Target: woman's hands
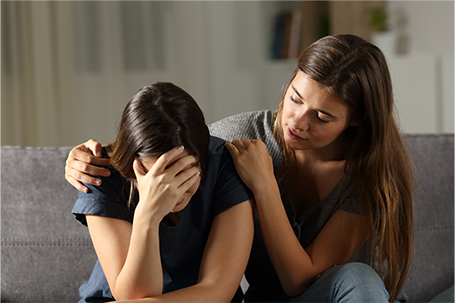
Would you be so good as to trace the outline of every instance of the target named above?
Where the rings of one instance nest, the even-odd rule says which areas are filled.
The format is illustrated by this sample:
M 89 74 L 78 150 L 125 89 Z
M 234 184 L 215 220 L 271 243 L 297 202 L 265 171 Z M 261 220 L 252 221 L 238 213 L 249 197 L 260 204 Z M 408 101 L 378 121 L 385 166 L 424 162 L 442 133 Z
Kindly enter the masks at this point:
M 81 192 L 88 192 L 88 188 L 84 186 L 81 182 L 92 185 L 101 185 L 101 180 L 91 176 L 102 176 L 106 177 L 110 176 L 110 170 L 98 166 L 110 166 L 110 160 L 108 159 L 101 158 L 101 153 L 102 145 L 98 142 L 92 139 L 91 139 L 86 142 L 74 147 L 70 152 L 67 159 L 65 169 L 65 177 L 68 182 Z
M 154 297 L 162 294 L 163 284 L 163 273 L 159 246 L 159 224 L 169 212 L 183 209 L 199 185 L 199 173 L 198 160 L 180 148 L 175 148 L 165 153 L 156 159 L 134 160 L 133 167 L 137 181 L 137 188 L 139 192 L 139 203 L 136 209 L 132 224 L 123 220 L 97 216 L 87 216 L 87 221 L 94 246 L 114 297 L 118 300 Z
M 182 146 L 171 150 L 160 156 L 157 160 L 151 159 L 142 163 L 136 158 L 133 163 L 133 167 L 137 181 L 137 187 L 139 194 L 139 204 L 136 210 L 137 214 L 147 214 L 153 217 L 147 216 L 147 220 L 155 218 L 158 223 L 169 213 L 179 211 L 185 207 L 191 197 L 195 192 L 199 184 L 200 169 L 197 165 L 198 161 L 195 156 L 189 155 L 184 150 Z
M 338 210 L 332 216 L 311 244 L 305 250 L 301 245 L 294 232 L 286 213 L 278 186 L 273 173 L 273 162 L 267 151 L 265 144 L 258 140 L 243 139 L 224 144 L 232 155 L 238 173 L 247 186 L 253 191 L 255 199 L 262 232 L 269 257 L 282 285 L 284 292 L 291 297 L 301 294 L 311 285 L 317 276 L 335 264 L 344 264 L 365 241 L 369 234 L 367 221 L 363 216 Z
M 244 138 L 243 140 L 234 139 L 232 143 L 226 142 L 225 145 L 233 158 L 237 172 L 247 186 L 255 193 L 259 191 L 270 182 L 276 183 L 276 181 L 273 170 L 273 162 L 264 143 L 260 140 Z

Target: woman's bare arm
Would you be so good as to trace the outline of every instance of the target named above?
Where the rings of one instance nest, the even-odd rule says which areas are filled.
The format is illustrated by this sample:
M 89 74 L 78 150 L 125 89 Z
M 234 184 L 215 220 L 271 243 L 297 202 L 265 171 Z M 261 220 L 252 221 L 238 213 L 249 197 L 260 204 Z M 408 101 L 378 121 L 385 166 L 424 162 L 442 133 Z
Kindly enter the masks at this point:
M 129 281 L 131 277 L 138 277 L 141 269 L 147 268 L 146 264 L 137 263 L 142 268 L 136 268 L 137 272 L 130 272 L 128 277 L 124 276 L 121 283 L 117 278 L 128 255 L 128 241 L 131 250 L 148 251 L 145 256 L 134 256 L 139 259 L 150 259 L 159 260 L 159 249 L 154 250 L 159 243 L 151 241 L 152 247 L 145 247 L 146 243 L 139 236 L 135 242 L 132 235 L 132 227 L 130 223 L 117 219 L 105 218 L 94 216 L 87 216 L 92 237 L 101 264 L 115 298 L 120 302 L 176 302 L 180 301 L 191 302 L 230 302 L 239 285 L 247 264 L 252 242 L 254 230 L 253 217 L 253 202 L 250 200 L 233 207 L 216 216 L 213 223 L 206 246 L 201 264 L 198 282 L 192 286 L 161 295 L 162 283 L 162 271 L 157 271 L 153 277 L 149 272 L 141 273 L 143 280 L 158 286 L 155 294 L 143 295 L 144 299 L 135 299 L 139 292 L 126 299 L 123 295 L 130 290 L 137 289 L 136 281 Z M 118 296 L 120 290 L 116 287 L 121 287 L 122 296 Z M 144 275 L 151 275 L 147 280 Z M 155 268 L 162 268 L 155 264 Z M 134 249 L 133 245 L 139 246 Z
M 252 243 L 254 226 L 253 219 L 252 201 L 241 203 L 223 212 L 215 217 L 204 252 L 199 273 L 199 281 L 195 286 L 160 296 L 163 285 L 159 243 L 159 223 L 174 207 L 178 200 L 192 185 L 199 176 L 197 167 L 193 166 L 196 160 L 195 156 L 186 156 L 173 163 L 173 158 L 182 151 L 175 149 L 163 154 L 152 166 L 148 172 L 136 158 L 133 165 L 136 176 L 139 195 L 139 201 L 132 224 L 118 219 L 95 216 L 86 216 L 94 246 L 114 297 L 118 300 L 132 300 L 146 297 L 174 301 L 229 301 L 235 293 L 246 267 Z
M 344 264 L 366 240 L 370 233 L 367 222 L 365 217 L 339 210 L 333 215 L 315 239 L 306 250 L 301 246 L 292 228 L 283 205 L 278 185 L 273 172 L 273 164 L 264 143 L 258 140 L 252 140 L 245 139 L 241 141 L 236 140 L 226 145 L 232 156 L 238 172 L 244 182 L 253 192 L 256 202 L 262 231 L 267 250 L 285 293 L 290 296 L 295 296 L 304 292 L 313 282 L 317 276 L 332 266 Z
M 234 295 L 239 285 L 246 267 L 251 249 L 254 231 L 253 214 L 253 199 L 233 207 L 216 216 L 211 229 L 201 264 L 198 282 L 195 285 L 157 296 L 135 300 L 121 300 L 116 302 L 187 302 L 230 302 Z

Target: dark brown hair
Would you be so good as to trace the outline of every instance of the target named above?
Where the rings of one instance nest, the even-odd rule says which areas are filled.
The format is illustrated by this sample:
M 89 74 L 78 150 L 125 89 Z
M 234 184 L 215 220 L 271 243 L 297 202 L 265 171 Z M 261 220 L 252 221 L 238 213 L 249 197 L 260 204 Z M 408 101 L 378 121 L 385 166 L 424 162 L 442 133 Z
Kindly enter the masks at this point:
M 403 285 L 410 267 L 413 251 L 412 168 L 409 155 L 395 121 L 392 83 L 385 57 L 379 48 L 359 37 L 352 35 L 336 35 L 325 37 L 315 42 L 301 53 L 294 76 L 301 71 L 320 84 L 330 93 L 335 95 L 346 102 L 355 125 L 345 130 L 345 172 L 348 180 L 357 190 L 361 211 L 369 217 L 372 233 L 369 239 L 371 258 L 377 262 L 370 262 L 383 280 L 393 302 Z M 275 135 L 284 152 L 286 161 L 294 154 L 291 148 L 285 144 L 281 124 L 283 105 L 282 98 L 277 114 L 275 125 Z
M 203 114 L 196 102 L 186 91 L 171 83 L 159 82 L 140 89 L 127 104 L 123 112 L 119 125 L 116 140 L 107 147 L 112 163 L 123 177 L 135 181 L 133 166 L 134 158 L 144 159 L 152 157 L 158 157 L 164 153 L 178 146 L 183 146 L 188 153 L 197 157 L 201 168 L 201 176 L 204 177 L 206 169 L 206 162 L 210 137 L 208 128 L 205 122 Z

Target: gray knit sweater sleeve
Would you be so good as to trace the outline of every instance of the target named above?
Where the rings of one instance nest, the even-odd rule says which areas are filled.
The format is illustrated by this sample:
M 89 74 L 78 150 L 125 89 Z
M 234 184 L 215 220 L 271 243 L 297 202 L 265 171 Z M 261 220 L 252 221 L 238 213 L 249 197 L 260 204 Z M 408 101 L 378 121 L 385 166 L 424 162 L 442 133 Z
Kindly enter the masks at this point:
M 232 141 L 234 139 L 241 139 L 245 138 L 262 140 L 266 144 L 269 155 L 273 158 L 275 176 L 281 171 L 283 163 L 283 155 L 273 135 L 273 124 L 275 117 L 274 113 L 269 110 L 262 110 L 242 113 L 225 118 L 209 125 L 210 134 L 228 141 Z

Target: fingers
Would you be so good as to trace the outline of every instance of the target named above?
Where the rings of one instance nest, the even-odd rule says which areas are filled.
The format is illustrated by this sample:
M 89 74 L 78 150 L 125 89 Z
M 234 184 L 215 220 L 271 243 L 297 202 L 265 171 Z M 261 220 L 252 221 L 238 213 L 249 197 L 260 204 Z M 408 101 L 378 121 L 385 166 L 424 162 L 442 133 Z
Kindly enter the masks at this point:
M 66 180 L 74 187 L 78 190 L 82 192 L 88 193 L 88 188 L 72 177 L 70 176 L 66 176 Z
M 88 188 L 81 183 L 83 183 L 97 186 L 101 185 L 101 180 L 83 173 L 79 170 L 72 167 L 70 165 L 67 160 L 67 164 L 65 167 L 65 177 L 68 182 L 73 186 L 80 191 L 88 193 Z
M 245 138 L 241 140 L 237 139 L 233 139 L 232 142 L 225 142 L 225 146 L 229 149 L 233 151 L 235 151 L 246 147 L 250 142 L 251 141 L 247 138 Z
M 189 155 L 179 159 L 166 168 L 170 175 L 175 176 L 173 177 L 178 176 L 184 172 L 189 171 L 194 173 L 192 174 L 196 174 L 199 170 L 200 172 L 200 168 L 198 164 L 198 160 L 195 156 L 191 155 Z
M 81 172 L 86 174 L 90 174 L 96 176 L 106 176 L 106 177 L 110 175 L 110 171 L 104 168 L 96 166 L 110 166 L 110 159 L 101 158 L 101 144 L 91 139 L 85 143 L 75 147 L 71 150 L 67 160 L 67 164 L 73 168 Z M 100 155 L 95 155 L 95 153 L 98 154 Z
M 161 183 L 174 183 L 178 188 L 194 176 L 200 176 L 200 168 L 197 164 L 198 162 L 196 157 L 192 155 L 188 155 L 180 158 L 174 162 L 173 161 L 179 153 L 176 155 L 174 151 L 163 154 L 150 168 L 150 172 L 137 157 L 133 162 L 133 169 L 139 182 L 142 177 L 148 175 L 152 178 L 160 176 Z M 163 168 L 164 164 L 172 162 L 170 165 Z
M 187 156 L 185 161 L 181 161 L 183 158 L 175 162 L 183 162 L 178 165 L 172 164 L 172 169 L 175 165 L 180 167 L 177 173 L 170 168 L 165 169 L 164 171 L 158 172 L 154 169 L 156 162 L 151 166 L 149 171 L 147 171 L 148 166 L 145 165 L 136 157 L 133 162 L 133 169 L 136 176 L 139 194 L 141 201 L 150 201 L 145 204 L 155 205 L 159 207 L 171 207 L 164 213 L 168 213 L 175 205 L 183 194 L 193 186 L 200 176 L 200 168 L 193 165 L 187 167 L 183 167 L 190 161 L 194 162 L 196 160 L 194 156 Z M 159 206 L 155 203 L 159 201 L 165 202 Z
M 97 178 L 87 174 L 78 169 L 76 169 L 67 165 L 66 170 L 67 181 L 70 177 L 80 182 L 82 182 L 91 185 L 95 185 L 97 186 L 101 185 L 101 180 Z
M 180 157 L 184 147 L 179 147 L 167 152 L 160 156 L 151 169 L 151 172 L 153 169 L 153 174 L 160 174 L 166 171 L 167 175 L 173 178 L 179 174 L 183 171 L 196 166 L 198 162 L 198 160 L 195 156 L 191 155 Z
M 85 163 L 92 164 L 94 164 L 90 167 L 93 167 L 93 165 L 98 166 L 102 166 L 106 167 L 111 165 L 110 159 L 106 158 L 98 158 L 91 155 L 86 155 L 85 158 L 83 157 L 79 159 L 81 161 Z M 105 169 L 106 168 L 99 167 L 99 172 L 105 174 L 109 173 L 109 170 Z M 98 175 L 100 174 L 95 174 Z
M 66 161 L 65 172 L 65 177 L 68 182 L 77 189 L 84 192 L 88 192 L 88 188 L 81 183 L 81 182 L 92 185 L 101 185 L 101 180 L 91 176 L 110 176 L 110 170 L 98 166 L 96 165 L 109 166 L 110 164 L 110 159 L 101 159 L 101 144 L 91 139 L 91 140 L 77 146 L 71 150 Z
M 239 154 L 239 150 L 238 150 L 237 146 L 230 142 L 225 142 L 225 144 L 224 144 L 226 148 L 229 152 L 234 159 Z
M 254 140 L 251 140 L 247 138 L 244 138 L 240 141 L 245 145 L 251 144 L 250 143 Z
M 185 191 L 191 187 L 197 180 L 200 176 L 201 172 L 200 171 L 200 167 L 192 166 L 192 167 L 185 169 L 178 174 L 174 179 L 179 188 L 181 188 Z
M 169 164 L 171 164 L 174 159 L 183 152 L 184 148 L 185 147 L 181 146 L 173 149 L 165 153 L 158 158 L 154 165 L 152 169 L 157 172 L 161 172 L 165 170 Z
M 195 156 L 190 155 L 181 158 L 173 163 L 169 166 L 165 168 L 165 170 L 160 172 L 152 171 L 154 167 L 150 170 L 152 174 L 159 175 L 163 175 L 162 182 L 174 183 L 177 188 L 184 186 L 185 183 L 195 176 L 200 176 L 200 166 L 197 165 L 197 160 Z
M 101 166 L 110 166 L 110 160 L 105 158 L 101 158 L 101 150 L 96 147 L 99 143 L 93 140 L 92 141 L 98 143 L 96 144 L 89 141 L 76 147 L 72 149 L 69 156 L 69 160 L 73 160 L 79 161 L 83 163 Z M 83 171 L 86 173 L 91 173 L 88 171 Z M 104 172 L 104 169 L 100 170 Z M 101 148 L 101 145 L 98 146 Z
M 228 150 L 231 154 L 240 152 L 242 150 L 248 148 L 251 144 L 255 145 L 258 142 L 263 142 L 261 141 L 256 139 L 252 139 L 244 138 L 242 140 L 236 139 L 232 140 L 232 142 L 225 142 L 225 145 Z
M 254 144 L 256 142 L 260 140 L 245 138 L 241 139 L 243 140 L 235 139 L 232 142 L 236 147 L 241 148 L 243 147 L 244 148 L 248 147 L 250 144 Z
M 74 177 L 80 181 L 86 181 L 89 179 L 82 179 L 84 175 L 101 176 L 106 177 L 110 176 L 110 172 L 108 169 L 94 165 L 89 164 L 86 162 L 76 158 L 68 158 L 67 163 L 66 165 L 68 169 L 72 169 L 73 170 L 73 174 L 76 173 L 78 174 L 72 176 Z M 80 180 L 78 176 L 82 177 L 81 178 Z M 88 178 L 92 180 L 92 177 Z
M 88 141 L 84 143 L 86 147 L 90 149 L 94 156 L 95 155 L 97 157 L 101 157 L 102 145 L 98 142 L 92 139 L 89 139 Z
M 143 165 L 138 158 L 135 158 L 133 162 L 133 170 L 137 179 L 139 179 L 146 175 L 147 173 L 147 172 Z

